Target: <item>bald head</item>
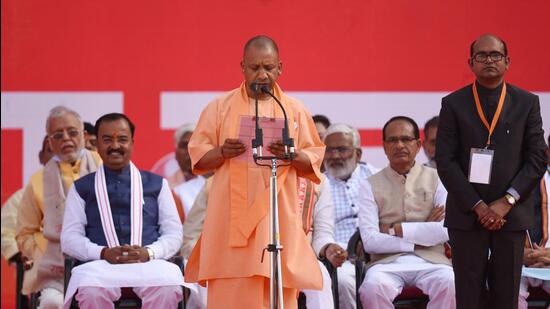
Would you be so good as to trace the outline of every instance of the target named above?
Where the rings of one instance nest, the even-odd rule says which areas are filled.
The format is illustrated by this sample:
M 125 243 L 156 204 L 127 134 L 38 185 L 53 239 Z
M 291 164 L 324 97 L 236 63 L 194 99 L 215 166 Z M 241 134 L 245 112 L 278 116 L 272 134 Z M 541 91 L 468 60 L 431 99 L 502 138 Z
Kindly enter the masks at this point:
M 246 57 L 246 53 L 248 52 L 250 48 L 259 49 L 270 49 L 274 51 L 278 57 L 279 52 L 278 47 L 274 40 L 267 36 L 263 35 L 259 35 L 252 38 L 245 44 L 243 52 L 243 58 Z
M 252 84 L 256 84 L 261 87 L 266 86 L 273 89 L 278 78 L 282 71 L 282 63 L 279 58 L 278 48 L 275 42 L 271 38 L 261 35 L 251 38 L 245 45 L 243 58 L 241 62 L 241 67 L 244 77 L 248 96 L 251 98 L 257 98 L 261 100 L 269 99 L 269 95 L 263 92 L 258 93 L 254 90 L 250 91 Z
M 508 56 L 508 53 L 507 46 L 504 40 L 497 36 L 492 34 L 484 34 L 479 37 L 474 41 L 471 43 L 470 50 L 470 57 L 473 57 L 474 54 L 478 43 L 492 41 L 498 41 L 501 45 L 502 49 L 504 53 L 504 56 Z

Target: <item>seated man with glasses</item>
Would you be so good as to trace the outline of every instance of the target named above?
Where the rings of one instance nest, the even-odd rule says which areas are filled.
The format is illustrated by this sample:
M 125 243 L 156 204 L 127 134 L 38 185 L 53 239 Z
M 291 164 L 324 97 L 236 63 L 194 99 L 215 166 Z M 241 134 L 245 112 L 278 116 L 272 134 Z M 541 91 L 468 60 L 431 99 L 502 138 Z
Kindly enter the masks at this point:
M 444 244 L 448 239 L 447 231 L 443 224 L 444 208 L 447 192 L 439 180 L 436 170 L 417 163 L 415 159 L 421 147 L 418 127 L 413 119 L 399 115 L 389 120 L 383 127 L 384 150 L 389 160 L 389 166 L 370 177 L 362 185 L 357 203 L 359 211 L 359 227 L 365 251 L 371 255 L 364 281 L 359 290 L 361 301 L 364 308 L 394 308 L 392 301 L 401 293 L 404 286 L 416 286 L 429 296 L 430 300 L 427 308 L 455 308 L 454 285 L 454 276 L 450 260 L 445 256 Z
M 96 171 L 101 160 L 97 153 L 88 151 L 84 147 L 83 123 L 79 114 L 72 110 L 63 106 L 58 106 L 51 110 L 46 122 L 48 141 L 54 156 L 44 167 L 32 176 L 29 183 L 25 188 L 17 216 L 16 237 L 19 249 L 24 257 L 38 262 L 33 267 L 37 273 L 35 281 L 29 292 L 40 292 L 39 308 L 61 308 L 63 303 L 63 285 L 64 261 L 61 251 L 59 241 L 67 193 L 75 180 L 89 173 Z
M 358 212 L 357 201 L 362 193 L 360 189 L 362 183 L 366 182 L 367 178 L 378 171 L 375 167 L 360 161 L 362 153 L 360 137 L 356 129 L 346 124 L 333 124 L 327 129 L 324 141 L 326 145 L 324 163 L 328 182 L 330 186 L 334 207 L 334 229 L 335 243 L 328 244 L 320 250 L 319 255 L 324 256 L 338 269 L 339 304 L 341 309 L 350 308 L 355 308 L 355 272 L 354 265 L 347 258 L 347 253 L 345 249 L 349 240 L 358 227 Z

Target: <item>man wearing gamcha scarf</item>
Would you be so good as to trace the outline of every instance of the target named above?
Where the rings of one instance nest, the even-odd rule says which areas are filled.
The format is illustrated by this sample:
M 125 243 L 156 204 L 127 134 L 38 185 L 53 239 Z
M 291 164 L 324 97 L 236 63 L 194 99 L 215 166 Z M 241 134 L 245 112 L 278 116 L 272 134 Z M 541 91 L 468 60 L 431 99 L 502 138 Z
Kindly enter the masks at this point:
M 75 180 L 96 170 L 100 160 L 96 153 L 84 149 L 84 142 L 83 123 L 78 113 L 64 106 L 57 106 L 50 110 L 46 123 L 47 139 L 54 156 L 45 164 L 44 168 L 32 175 L 29 183 L 25 188 L 17 215 L 16 236 L 18 247 L 24 257 L 34 261 L 34 266 L 26 273 L 22 291 L 23 295 L 35 292 L 40 292 L 39 304 L 40 308 L 61 308 L 63 299 L 63 258 L 60 248 L 59 240 L 66 195 Z
M 68 308 L 74 294 L 80 308 L 114 308 L 113 302 L 121 297 L 121 287 L 132 287 L 137 296 L 141 298 L 143 308 L 175 308 L 182 297 L 183 276 L 178 267 L 165 260 L 177 254 L 182 242 L 182 228 L 170 189 L 165 179 L 153 173 L 138 170 L 130 160 L 133 149 L 135 127 L 128 117 L 122 114 L 112 113 L 101 117 L 96 121 L 97 143 L 98 151 L 104 163 L 96 172 L 77 181 L 68 194 L 61 238 L 61 244 L 63 252 L 85 263 L 74 268 L 65 296 L 65 308 Z

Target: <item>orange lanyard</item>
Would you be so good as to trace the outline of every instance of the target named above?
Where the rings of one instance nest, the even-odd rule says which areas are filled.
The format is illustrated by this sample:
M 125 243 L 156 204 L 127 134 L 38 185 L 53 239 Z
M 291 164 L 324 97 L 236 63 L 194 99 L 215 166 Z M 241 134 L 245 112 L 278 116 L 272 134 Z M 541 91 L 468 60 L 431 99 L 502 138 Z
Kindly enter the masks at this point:
M 494 115 L 490 127 L 487 120 L 483 112 L 480 102 L 475 81 L 474 80 L 473 87 L 473 93 L 475 102 L 479 116 L 481 120 L 485 126 L 489 131 L 488 138 L 487 137 L 486 147 L 490 146 L 490 142 L 492 134 L 500 116 L 504 102 L 506 94 L 506 84 L 504 81 L 498 104 L 497 109 Z

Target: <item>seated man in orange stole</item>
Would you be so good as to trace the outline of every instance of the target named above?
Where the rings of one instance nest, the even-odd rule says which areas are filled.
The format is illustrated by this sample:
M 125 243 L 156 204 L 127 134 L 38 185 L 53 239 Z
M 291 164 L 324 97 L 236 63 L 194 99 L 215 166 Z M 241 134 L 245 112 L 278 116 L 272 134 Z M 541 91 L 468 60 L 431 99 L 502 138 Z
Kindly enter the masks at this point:
M 295 158 L 288 166 L 279 168 L 277 177 L 280 231 L 282 268 L 284 304 L 286 308 L 297 308 L 297 290 L 302 289 L 321 289 L 322 279 L 315 255 L 303 231 L 297 192 L 298 177 L 306 177 L 319 184 L 320 178 L 319 168 L 323 158 L 324 149 L 310 115 L 300 102 L 284 94 L 276 82 L 282 68 L 277 46 L 273 40 L 265 36 L 257 36 L 248 41 L 244 48 L 244 54 L 241 66 L 245 79 L 241 86 L 214 100 L 203 111 L 189 144 L 189 149 L 194 173 L 201 174 L 211 171 L 215 173 L 208 201 L 203 232 L 189 259 L 186 270 L 186 279 L 190 282 L 208 283 L 208 308 L 263 308 L 269 305 L 269 261 L 267 255 L 262 264 L 262 252 L 269 242 L 269 186 L 270 168 L 256 166 L 247 151 L 250 147 L 250 141 L 239 140 L 241 118 L 255 115 L 255 94 L 250 86 L 253 82 L 262 87 L 268 87 L 281 102 L 287 113 L 291 139 L 295 140 L 296 152 Z M 283 118 L 283 113 L 274 100 L 264 93 L 259 93 L 258 116 L 279 119 Z M 282 157 L 285 150 L 281 142 L 265 143 L 271 153 Z

